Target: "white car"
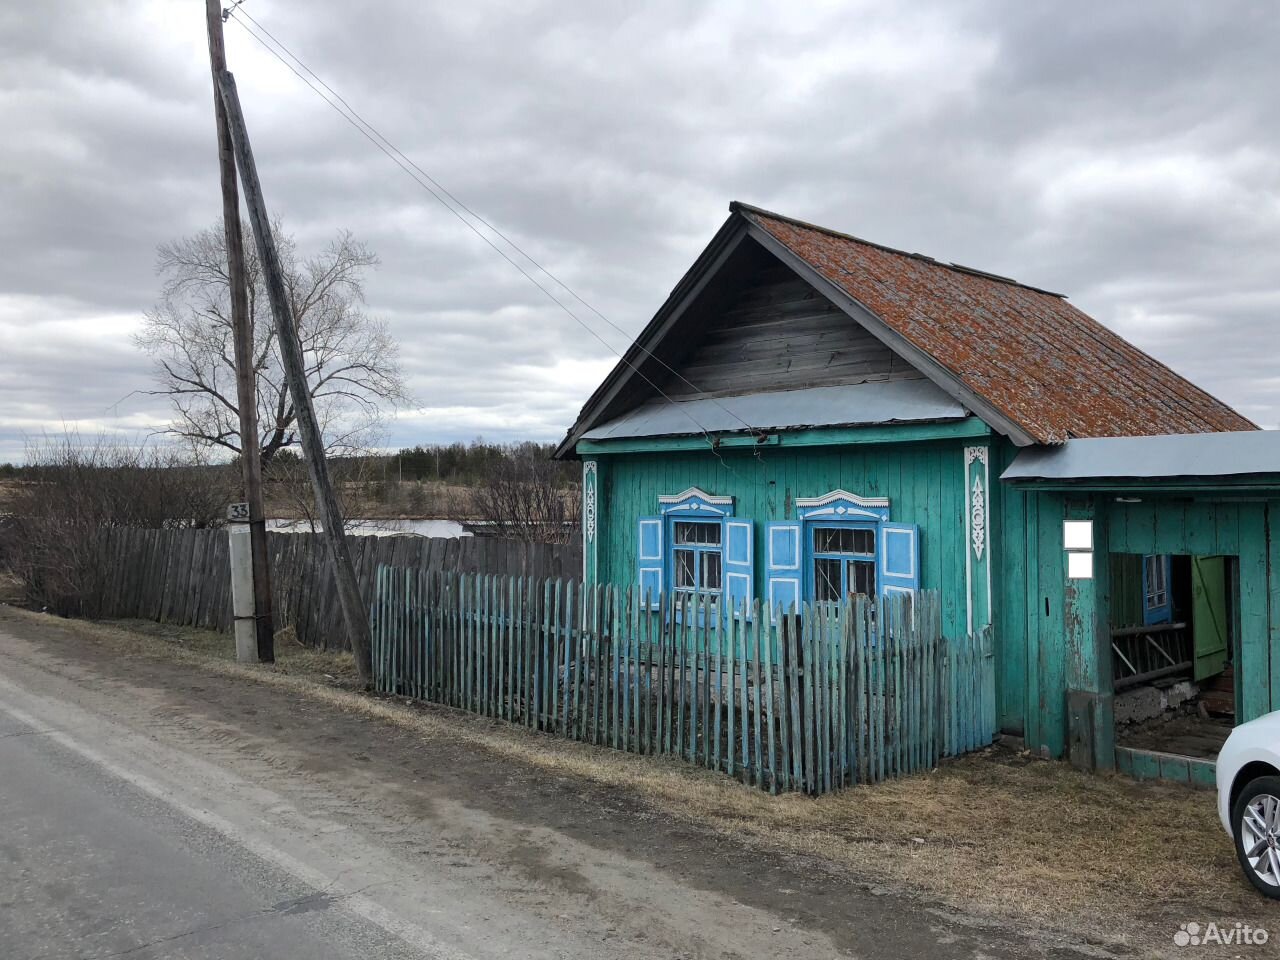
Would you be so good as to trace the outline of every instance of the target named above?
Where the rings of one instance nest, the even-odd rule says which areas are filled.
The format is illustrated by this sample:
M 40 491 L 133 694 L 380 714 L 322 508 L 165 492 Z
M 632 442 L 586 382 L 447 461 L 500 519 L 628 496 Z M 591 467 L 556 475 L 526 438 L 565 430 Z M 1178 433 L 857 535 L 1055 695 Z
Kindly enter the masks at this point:
M 1238 858 L 1246 876 L 1253 886 L 1268 897 L 1280 899 L 1280 710 L 1236 727 L 1231 733 L 1218 755 L 1216 766 L 1219 815 L 1223 825 L 1234 841 Z

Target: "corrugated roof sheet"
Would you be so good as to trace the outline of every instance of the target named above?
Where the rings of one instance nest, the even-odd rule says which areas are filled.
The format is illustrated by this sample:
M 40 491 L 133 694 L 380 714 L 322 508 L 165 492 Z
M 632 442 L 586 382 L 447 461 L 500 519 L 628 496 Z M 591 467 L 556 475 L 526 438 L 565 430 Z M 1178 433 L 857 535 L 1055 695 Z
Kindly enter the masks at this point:
M 1116 438 L 1074 439 L 1058 447 L 1024 449 L 1002 475 L 1001 480 L 1045 480 L 1134 479 L 1186 477 L 1225 477 L 1264 474 L 1280 474 L 1280 430 L 1255 431 Z
M 730 208 L 752 221 L 938 364 L 1037 442 L 1054 445 L 1074 437 L 1099 437 L 1251 430 L 1256 425 L 1065 301 L 1061 296 L 980 271 L 894 250 L 739 203 Z
M 703 432 L 745 432 L 743 421 L 762 431 L 816 427 L 849 426 L 880 423 L 954 420 L 968 416 L 968 411 L 929 380 L 904 380 L 833 386 L 711 399 L 707 398 L 673 402 L 662 400 L 647 402 L 612 421 L 587 431 L 582 439 L 597 440 L 695 434 Z

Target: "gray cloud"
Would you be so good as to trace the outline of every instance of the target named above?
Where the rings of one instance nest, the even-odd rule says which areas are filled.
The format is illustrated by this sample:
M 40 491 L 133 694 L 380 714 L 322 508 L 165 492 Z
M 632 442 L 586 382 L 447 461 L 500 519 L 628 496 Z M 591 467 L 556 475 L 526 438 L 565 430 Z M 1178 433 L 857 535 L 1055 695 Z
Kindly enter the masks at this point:
M 876 3 L 567 5 L 548 2 L 425 4 L 386 0 L 298 5 L 251 0 L 245 6 L 411 156 L 631 333 L 641 328 L 738 198 L 874 239 L 1049 286 L 1264 425 L 1280 424 L 1275 321 L 1280 302 L 1280 131 L 1272 92 L 1280 86 L 1275 18 L 1259 3 L 1084 3 L 1071 8 L 1020 3 L 918 4 L 902 10 Z M 142 433 L 165 418 L 164 404 L 130 393 L 148 387 L 148 361 L 133 348 L 129 333 L 156 296 L 155 245 L 215 222 L 219 211 L 201 5 L 154 0 L 111 7 L 61 0 L 0 11 L 0 118 L 11 133 L 0 159 L 0 461 L 20 457 L 23 433 L 70 423 Z M 484 436 L 558 438 L 613 356 L 468 232 L 233 24 L 227 37 L 271 207 L 306 250 L 349 228 L 382 256 L 366 287 L 371 310 L 390 322 L 421 409 L 404 412 L 390 428 L 389 444 Z M 620 348 L 624 338 L 595 320 L 595 329 Z

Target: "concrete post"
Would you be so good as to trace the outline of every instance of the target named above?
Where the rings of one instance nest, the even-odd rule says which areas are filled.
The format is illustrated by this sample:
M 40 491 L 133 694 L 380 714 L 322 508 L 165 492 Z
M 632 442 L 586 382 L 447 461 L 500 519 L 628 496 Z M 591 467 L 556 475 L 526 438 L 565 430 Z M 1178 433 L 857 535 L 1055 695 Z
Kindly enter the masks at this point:
M 237 661 L 247 663 L 259 663 L 254 598 L 251 538 L 251 528 L 248 522 L 230 522 L 228 526 L 231 585 Z

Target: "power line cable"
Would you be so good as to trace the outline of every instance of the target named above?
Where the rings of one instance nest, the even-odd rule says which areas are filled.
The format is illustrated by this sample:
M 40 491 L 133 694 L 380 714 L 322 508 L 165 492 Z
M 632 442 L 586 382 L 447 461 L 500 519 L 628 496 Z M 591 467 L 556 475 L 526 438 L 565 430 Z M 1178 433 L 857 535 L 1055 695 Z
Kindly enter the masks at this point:
M 678 404 L 613 346 L 607 343 L 565 304 L 458 212 L 463 211 L 494 234 L 538 270 L 613 329 L 628 339 L 629 343 L 696 392 L 704 392 L 682 374 L 632 337 L 498 228 L 458 198 L 359 114 L 347 101 L 269 30 L 238 5 L 227 12 L 247 32 L 345 119 L 399 166 L 458 219 L 517 269 L 565 312 L 614 353 L 668 402 L 679 408 Z M 762 432 L 712 396 L 713 403 L 755 436 L 763 436 Z M 249 21 L 314 80 L 314 84 L 242 21 L 241 17 Z M 683 408 L 682 413 L 697 425 L 714 445 L 708 430 Z M 425 184 L 407 168 L 406 164 L 425 179 Z M 316 83 L 332 96 L 332 100 L 318 89 Z
M 390 158 L 416 182 L 430 193 L 461 222 L 521 273 L 527 279 L 612 353 L 616 355 L 666 400 L 674 406 L 696 426 L 714 451 L 718 445 L 707 428 L 690 413 L 679 406 L 648 377 L 579 317 L 559 298 L 540 283 L 532 275 L 455 210 L 429 185 L 418 179 L 414 172 L 362 128 L 350 117 L 321 93 L 319 89 L 241 22 L 240 27 L 252 36 L 332 107 L 358 131 Z

